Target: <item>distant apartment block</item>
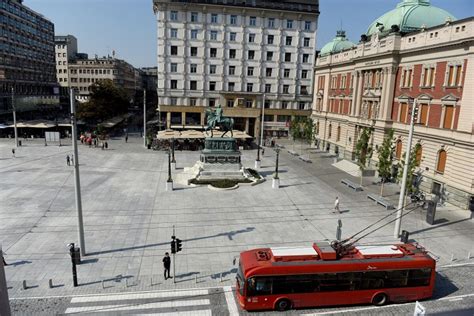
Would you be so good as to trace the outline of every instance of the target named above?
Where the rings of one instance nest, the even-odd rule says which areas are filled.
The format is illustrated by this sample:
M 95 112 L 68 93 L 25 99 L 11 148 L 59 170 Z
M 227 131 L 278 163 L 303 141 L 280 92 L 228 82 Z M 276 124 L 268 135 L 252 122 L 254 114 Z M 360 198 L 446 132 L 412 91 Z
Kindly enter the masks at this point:
M 270 136 L 286 136 L 288 132 L 288 121 L 295 116 L 308 116 L 311 112 L 313 68 L 315 57 L 315 43 L 319 11 L 318 1 L 301 0 L 276 2 L 268 1 L 192 1 L 154 0 L 154 11 L 157 19 L 158 41 L 157 53 L 158 73 L 158 103 L 162 118 L 170 128 L 195 128 L 205 124 L 204 114 L 207 107 L 223 105 L 225 115 L 234 117 L 236 129 L 245 131 L 252 135 L 259 135 L 262 107 L 265 106 L 265 133 Z
M 69 63 L 74 62 L 77 57 L 77 38 L 71 35 L 67 35 L 65 36 L 55 36 L 55 46 L 56 66 L 56 70 L 57 80 L 61 87 L 69 87 L 69 74 L 68 67 Z

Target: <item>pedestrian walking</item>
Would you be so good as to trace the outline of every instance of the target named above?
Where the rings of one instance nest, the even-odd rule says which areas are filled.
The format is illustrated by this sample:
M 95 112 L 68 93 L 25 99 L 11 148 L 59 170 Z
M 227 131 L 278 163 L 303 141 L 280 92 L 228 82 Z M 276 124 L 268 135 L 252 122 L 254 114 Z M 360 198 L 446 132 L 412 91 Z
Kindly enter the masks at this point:
M 101 147 L 102 150 L 104 150 L 105 146 L 105 144 L 106 143 L 102 142 Z
M 15 150 L 16 149 L 12 148 L 12 155 L 14 159 L 15 157 Z
M 5 260 L 4 258 L 4 254 L 6 254 L 2 251 L 1 250 L 1 255 L 3 263 L 4 266 L 8 266 L 8 265 Z
M 128 140 L 128 133 L 125 137 L 125 141 L 127 144 Z
M 74 165 L 74 155 L 71 155 L 70 160 L 71 165 L 75 166 Z
M 334 205 L 334 213 L 336 213 L 336 212 L 340 214 L 341 213 L 339 207 L 339 199 L 340 198 L 336 197 Z
M 66 158 L 67 162 L 67 166 L 70 166 L 71 164 L 71 159 L 69 155 L 68 154 Z
M 105 149 L 108 149 L 108 142 L 105 142 Z
M 165 255 L 164 259 L 163 257 L 164 273 L 164 277 L 166 281 L 169 278 L 173 278 L 170 275 L 171 258 L 170 257 L 168 252 L 166 252 Z
M 266 148 L 262 147 L 262 157 L 264 155 L 265 149 Z

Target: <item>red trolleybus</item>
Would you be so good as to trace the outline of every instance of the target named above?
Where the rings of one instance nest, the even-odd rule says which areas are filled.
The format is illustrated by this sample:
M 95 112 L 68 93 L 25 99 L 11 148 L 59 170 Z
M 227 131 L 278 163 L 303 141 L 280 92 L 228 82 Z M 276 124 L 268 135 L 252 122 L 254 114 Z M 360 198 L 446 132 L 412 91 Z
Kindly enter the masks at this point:
M 311 247 L 303 247 L 265 248 L 246 251 L 241 253 L 237 280 L 237 294 L 239 303 L 244 310 L 284 310 L 295 308 L 373 303 L 378 306 L 391 302 L 402 302 L 426 299 L 432 296 L 435 280 L 435 262 L 422 247 L 416 244 L 403 244 L 372 246 L 353 246 L 342 255 L 338 255 L 328 242 L 317 242 Z

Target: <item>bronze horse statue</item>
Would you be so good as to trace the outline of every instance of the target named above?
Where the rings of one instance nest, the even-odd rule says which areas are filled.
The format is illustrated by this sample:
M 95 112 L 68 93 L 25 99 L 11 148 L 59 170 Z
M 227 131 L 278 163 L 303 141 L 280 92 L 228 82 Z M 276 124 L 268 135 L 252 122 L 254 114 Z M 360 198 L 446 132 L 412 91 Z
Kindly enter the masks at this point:
M 219 104 L 215 111 L 209 109 L 206 111 L 207 121 L 207 125 L 205 128 L 206 135 L 209 130 L 211 131 L 211 137 L 213 137 L 213 130 L 217 127 L 224 132 L 221 136 L 222 138 L 229 130 L 233 138 L 233 130 L 234 122 L 233 118 L 225 117 L 222 116 L 222 110 Z

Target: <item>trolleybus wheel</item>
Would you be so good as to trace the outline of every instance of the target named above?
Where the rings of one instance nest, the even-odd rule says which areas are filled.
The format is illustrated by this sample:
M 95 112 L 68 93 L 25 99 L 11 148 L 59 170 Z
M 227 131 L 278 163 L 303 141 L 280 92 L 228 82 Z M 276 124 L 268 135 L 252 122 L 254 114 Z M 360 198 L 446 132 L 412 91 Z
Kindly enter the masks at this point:
M 291 307 L 291 302 L 287 299 L 281 299 L 277 301 L 276 306 L 276 310 L 281 311 L 285 311 L 290 309 Z
M 381 306 L 387 303 L 388 299 L 387 295 L 384 293 L 379 293 L 375 295 L 372 300 L 372 304 L 377 306 Z

